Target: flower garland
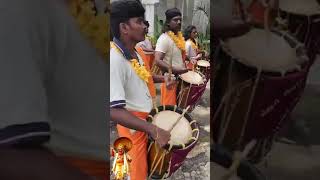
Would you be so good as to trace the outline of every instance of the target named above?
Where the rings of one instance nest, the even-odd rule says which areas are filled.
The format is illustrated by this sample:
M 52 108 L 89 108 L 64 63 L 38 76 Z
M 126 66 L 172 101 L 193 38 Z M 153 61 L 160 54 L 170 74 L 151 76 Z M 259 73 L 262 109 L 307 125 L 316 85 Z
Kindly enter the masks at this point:
M 140 64 L 137 59 L 131 59 L 130 62 L 131 62 L 131 66 L 139 77 L 144 81 L 145 81 L 147 84 L 151 75 L 149 71 L 148 71 L 144 65 L 140 65 Z M 118 52 L 122 54 L 119 48 L 112 42 L 110 42 L 110 47 L 115 49 Z
M 191 42 L 192 49 L 193 48 L 196 52 L 198 49 L 197 43 L 196 45 L 191 39 L 187 40 Z
M 181 32 L 179 30 L 178 35 L 175 35 L 172 31 L 168 31 L 167 33 L 172 40 L 173 40 L 176 45 L 181 51 L 185 51 L 185 40 Z
M 107 60 L 109 53 L 110 48 L 109 47 L 109 39 L 110 37 L 108 27 L 109 29 L 109 14 L 108 12 L 99 14 L 98 15 L 95 9 L 94 2 L 91 0 L 70 0 L 69 3 L 69 8 L 72 15 L 76 20 L 76 21 L 79 26 L 81 34 L 82 33 L 92 42 L 94 46 L 105 59 Z M 107 4 L 108 4 L 108 0 L 105 0 Z

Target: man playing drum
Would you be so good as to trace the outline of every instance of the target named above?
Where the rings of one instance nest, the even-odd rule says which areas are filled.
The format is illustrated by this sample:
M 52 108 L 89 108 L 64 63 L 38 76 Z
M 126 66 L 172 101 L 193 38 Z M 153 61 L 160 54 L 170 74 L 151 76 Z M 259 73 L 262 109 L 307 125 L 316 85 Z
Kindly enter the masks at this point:
M 163 33 L 157 41 L 155 52 L 155 61 L 162 71 L 167 72 L 171 69 L 173 74 L 179 75 L 187 72 L 188 71 L 185 65 L 184 59 L 185 57 L 185 42 L 181 32 L 180 33 L 181 27 L 181 12 L 176 8 L 172 8 L 165 12 L 166 17 L 166 21 L 164 25 Z M 177 83 L 172 86 L 173 87 L 168 88 L 164 82 L 161 87 L 161 105 L 177 105 L 176 98 Z M 172 64 L 171 68 L 170 60 Z
M 133 146 L 129 153 L 132 159 L 131 165 L 130 176 L 131 180 L 142 180 L 147 178 L 147 134 L 149 134 L 154 140 L 158 142 L 160 146 L 164 146 L 168 141 L 170 137 L 170 133 L 147 122 L 145 120 L 152 107 L 152 100 L 148 89 L 147 82 L 150 77 L 149 73 L 143 65 L 142 59 L 135 50 L 136 43 L 144 40 L 145 36 L 145 31 L 144 16 L 145 10 L 140 2 L 133 0 L 120 0 L 111 3 L 111 28 L 114 38 L 111 44 L 110 55 L 110 111 L 111 119 L 118 123 L 117 128 L 120 137 L 127 137 L 133 142 Z

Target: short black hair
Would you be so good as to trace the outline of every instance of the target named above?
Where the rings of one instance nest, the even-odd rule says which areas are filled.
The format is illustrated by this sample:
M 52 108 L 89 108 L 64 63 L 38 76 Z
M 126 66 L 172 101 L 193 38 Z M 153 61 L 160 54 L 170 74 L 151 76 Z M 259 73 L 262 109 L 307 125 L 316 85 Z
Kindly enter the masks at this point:
M 184 36 L 185 40 L 191 39 L 190 38 L 190 36 L 193 29 L 196 29 L 196 27 L 192 25 L 191 25 L 187 26 L 187 27 L 184 31 Z
M 140 1 L 136 0 L 116 0 L 118 1 L 113 1 L 111 4 L 110 12 L 111 30 L 112 35 L 116 38 L 118 38 L 120 37 L 120 33 L 119 24 L 123 22 L 127 22 L 130 18 L 137 17 L 144 17 L 145 10 L 143 6 Z

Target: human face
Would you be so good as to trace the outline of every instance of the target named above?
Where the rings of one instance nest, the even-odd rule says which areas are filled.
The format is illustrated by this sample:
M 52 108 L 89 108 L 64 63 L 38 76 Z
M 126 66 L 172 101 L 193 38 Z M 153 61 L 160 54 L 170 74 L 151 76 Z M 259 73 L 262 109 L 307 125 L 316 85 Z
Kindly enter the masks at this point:
M 194 39 L 197 38 L 198 32 L 197 34 L 197 29 L 195 28 L 193 29 L 192 30 L 190 36 L 190 37 Z
M 127 35 L 128 38 L 136 43 L 144 40 L 145 38 L 145 32 L 146 26 L 144 23 L 144 18 L 142 17 L 133 17 L 135 18 L 130 18 L 126 24 L 125 22 L 125 26 L 123 29 L 124 34 L 128 34 Z
M 175 31 L 173 32 L 177 32 L 181 30 L 181 25 L 182 17 L 180 16 L 176 16 L 170 20 L 169 24 L 170 30 Z

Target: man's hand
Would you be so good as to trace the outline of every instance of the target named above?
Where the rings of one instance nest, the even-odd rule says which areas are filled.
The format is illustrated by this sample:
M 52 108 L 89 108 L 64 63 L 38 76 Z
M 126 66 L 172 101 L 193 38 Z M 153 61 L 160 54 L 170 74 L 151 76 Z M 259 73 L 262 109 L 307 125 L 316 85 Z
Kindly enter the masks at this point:
M 181 68 L 173 67 L 172 70 L 174 74 L 179 74 L 177 75 L 183 74 L 189 71 L 187 70 L 189 69 L 183 68 Z
M 168 73 L 165 73 L 164 76 L 165 81 L 167 89 L 171 90 L 174 86 L 176 83 L 175 79 L 176 81 L 176 79 L 174 75 L 175 74 L 171 74 L 171 76 L 170 78 Z
M 155 125 L 153 129 L 152 127 L 152 129 L 149 134 L 150 134 L 153 139 L 161 146 L 159 147 L 164 147 L 169 142 L 170 138 L 171 137 L 170 132 L 164 130 L 156 126 Z

